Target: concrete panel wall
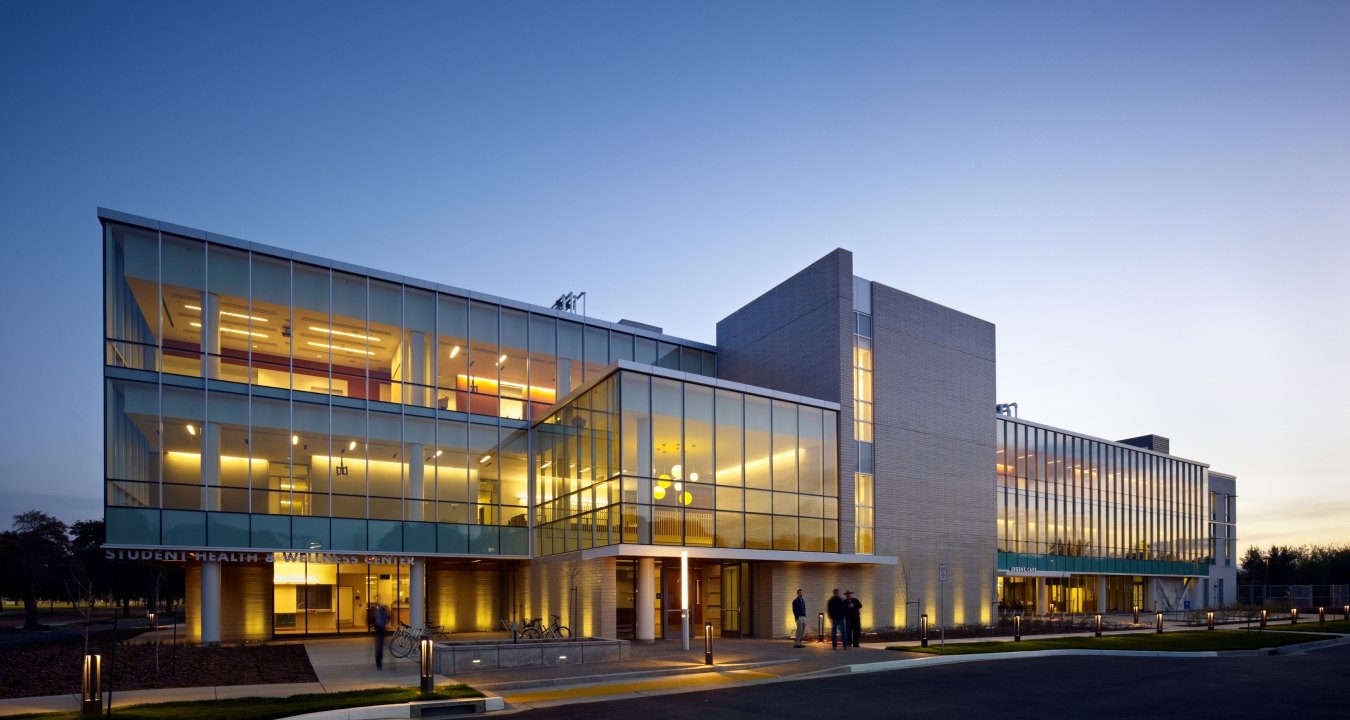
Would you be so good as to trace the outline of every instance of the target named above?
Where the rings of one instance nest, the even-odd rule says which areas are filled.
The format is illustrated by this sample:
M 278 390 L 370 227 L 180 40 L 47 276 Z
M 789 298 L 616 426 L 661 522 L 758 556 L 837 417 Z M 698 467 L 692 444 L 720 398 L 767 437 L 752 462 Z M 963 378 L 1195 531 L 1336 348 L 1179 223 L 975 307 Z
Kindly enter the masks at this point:
M 936 624 L 940 597 L 945 595 L 947 624 L 988 623 L 994 615 L 996 546 L 994 469 L 995 459 L 995 332 L 992 324 L 892 288 L 873 283 L 873 315 L 876 488 L 876 553 L 900 556 L 903 566 L 886 573 L 896 605 L 915 600 Z M 939 566 L 946 563 L 949 582 L 940 587 Z
M 446 630 L 452 632 L 470 632 L 500 629 L 500 620 L 509 613 L 509 603 L 504 601 L 499 580 L 501 573 L 510 571 L 488 568 L 483 570 L 465 569 L 462 565 L 453 568 L 437 567 L 433 560 L 426 568 L 427 622 L 433 625 L 444 625 Z
M 838 248 L 718 323 L 717 330 L 719 378 L 780 390 L 840 404 L 838 436 L 840 441 L 839 545 L 841 552 L 853 553 L 854 479 L 857 453 L 852 438 L 853 257 L 850 252 Z
M 616 636 L 616 562 L 614 558 L 583 560 L 576 553 L 535 559 L 525 566 L 522 575 L 522 590 L 526 618 L 541 618 L 548 624 L 551 615 L 560 615 L 575 637 L 586 636 L 612 638 Z
M 221 569 L 220 625 L 222 643 L 270 640 L 273 632 L 273 566 L 269 564 L 250 565 L 223 563 Z M 199 643 L 201 639 L 201 599 L 200 595 L 201 565 L 195 563 L 185 566 L 185 595 L 184 599 L 186 638 L 189 643 Z
M 718 377 L 834 402 L 851 401 L 851 345 L 844 344 L 845 332 L 852 338 L 852 254 L 838 248 L 721 321 L 717 325 Z

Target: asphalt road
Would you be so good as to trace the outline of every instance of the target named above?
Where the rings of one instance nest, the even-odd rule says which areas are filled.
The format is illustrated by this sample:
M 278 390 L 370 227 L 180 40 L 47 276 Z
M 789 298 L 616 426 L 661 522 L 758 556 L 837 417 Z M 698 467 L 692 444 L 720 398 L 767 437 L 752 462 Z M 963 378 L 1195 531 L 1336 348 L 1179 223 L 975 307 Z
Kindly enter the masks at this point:
M 521 717 L 541 719 L 619 718 L 647 720 L 716 720 L 742 718 L 1037 718 L 1067 717 L 1100 720 L 1127 718 L 1210 718 L 1268 720 L 1273 717 L 1348 718 L 1350 709 L 1350 645 L 1288 655 L 1205 658 L 1114 657 L 1059 657 L 981 662 L 758 685 L 720 690 L 530 710 Z

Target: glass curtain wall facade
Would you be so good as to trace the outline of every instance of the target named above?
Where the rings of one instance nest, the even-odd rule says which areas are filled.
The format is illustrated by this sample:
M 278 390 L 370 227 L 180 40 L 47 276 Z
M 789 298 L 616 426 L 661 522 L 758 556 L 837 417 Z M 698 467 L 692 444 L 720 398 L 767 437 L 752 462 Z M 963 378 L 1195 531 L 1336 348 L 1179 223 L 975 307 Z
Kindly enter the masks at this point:
M 837 411 L 719 387 L 692 378 L 662 377 L 624 368 L 592 386 L 536 426 L 536 554 L 546 555 L 622 543 L 777 550 L 838 552 Z
M 1087 438 L 1001 416 L 997 420 L 997 522 L 1000 571 L 1013 568 L 1059 572 L 1191 576 L 1206 575 L 1209 515 L 1205 465 L 1114 443 Z
M 874 554 L 874 490 L 873 375 L 872 318 L 870 314 L 855 311 L 853 359 L 854 438 L 857 444 L 858 470 L 855 474 L 854 551 L 858 554 Z M 870 282 L 866 286 L 870 295 Z
M 431 285 L 190 231 L 124 223 L 103 215 L 105 255 L 106 516 L 109 542 L 116 545 L 286 549 L 528 556 L 528 426 L 570 390 L 606 373 L 615 360 L 631 360 L 696 373 L 715 373 L 714 353 L 602 324 L 575 322 L 557 312 L 484 300 Z

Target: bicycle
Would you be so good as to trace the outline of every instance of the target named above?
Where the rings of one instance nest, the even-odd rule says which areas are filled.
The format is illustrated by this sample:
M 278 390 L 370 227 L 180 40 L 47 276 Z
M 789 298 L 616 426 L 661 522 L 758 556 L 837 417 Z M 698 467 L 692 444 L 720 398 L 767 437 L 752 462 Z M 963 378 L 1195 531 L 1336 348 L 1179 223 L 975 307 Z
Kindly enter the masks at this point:
M 388 647 L 391 656 L 399 658 L 407 658 L 419 647 L 421 640 L 428 638 L 434 641 L 448 641 L 449 637 L 443 625 L 428 625 L 423 628 L 414 628 L 400 621 L 398 627 L 389 640 Z
M 387 642 L 390 655 L 397 658 L 405 658 L 412 654 L 422 636 L 422 631 L 417 630 L 402 622 L 398 622 L 398 627 Z
M 521 636 L 528 639 L 570 639 L 570 629 L 560 624 L 560 616 L 551 614 L 552 622 L 547 628 L 542 625 L 542 618 L 536 618 L 528 622 L 521 632 Z

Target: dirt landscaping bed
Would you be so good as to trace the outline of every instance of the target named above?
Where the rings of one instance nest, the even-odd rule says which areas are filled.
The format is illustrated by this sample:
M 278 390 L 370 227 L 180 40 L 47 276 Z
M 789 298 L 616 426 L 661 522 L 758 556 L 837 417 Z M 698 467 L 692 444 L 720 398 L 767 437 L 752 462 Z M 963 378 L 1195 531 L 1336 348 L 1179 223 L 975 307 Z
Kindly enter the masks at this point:
M 316 682 L 317 678 L 302 645 L 293 644 L 208 647 L 124 642 L 117 644 L 114 663 L 111 635 L 105 635 L 91 641 L 91 652 L 102 654 L 104 691 L 115 691 L 183 687 Z M 47 642 L 0 648 L 0 698 L 30 697 L 80 693 L 83 642 L 78 639 L 62 638 Z

